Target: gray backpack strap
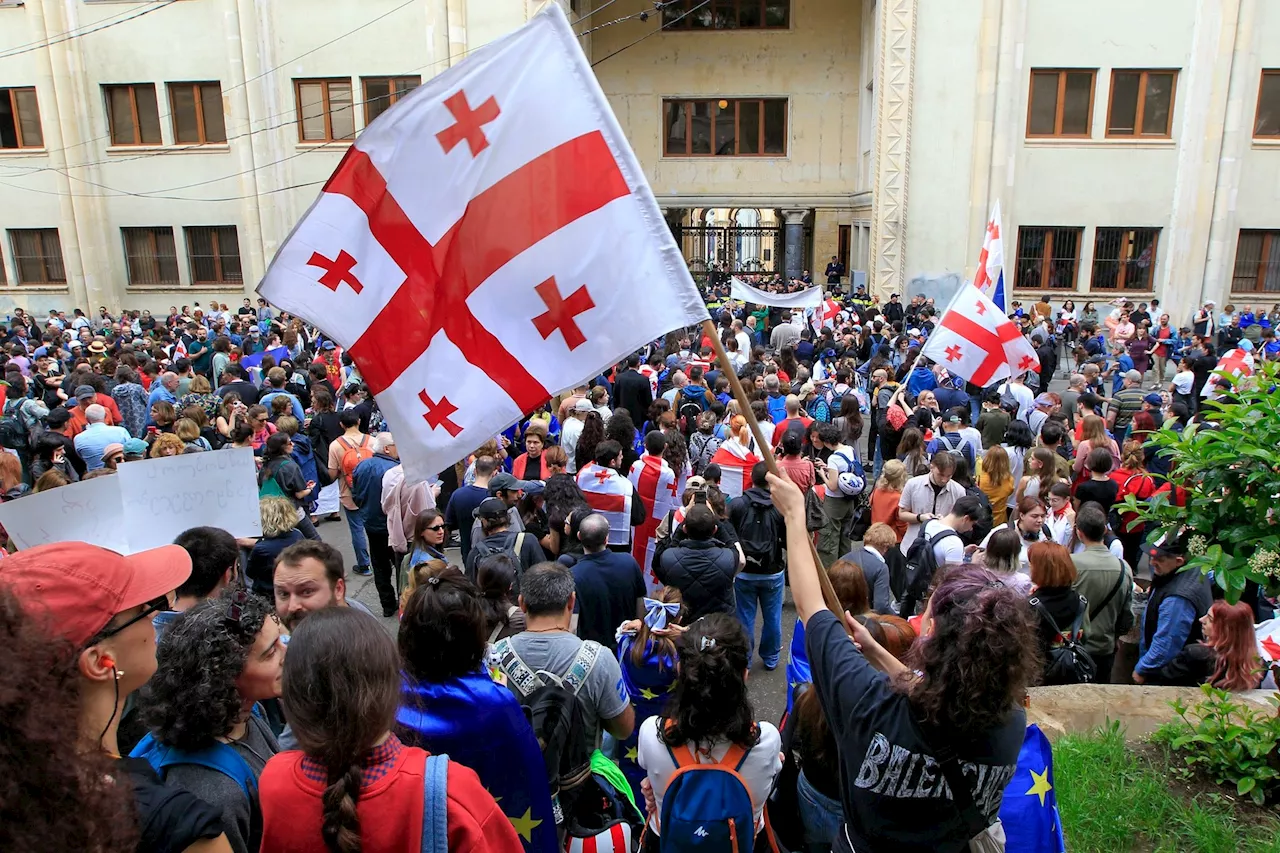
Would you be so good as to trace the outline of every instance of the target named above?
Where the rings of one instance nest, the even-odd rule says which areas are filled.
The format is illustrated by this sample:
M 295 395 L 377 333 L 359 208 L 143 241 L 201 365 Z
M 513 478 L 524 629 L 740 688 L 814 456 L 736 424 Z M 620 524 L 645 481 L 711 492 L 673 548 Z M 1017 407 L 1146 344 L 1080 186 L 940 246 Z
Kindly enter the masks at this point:
M 597 661 L 602 647 L 594 641 L 584 641 L 569 668 L 563 676 L 563 685 L 576 695 L 584 684 Z
M 509 638 L 498 642 L 494 649 L 494 658 L 498 661 L 499 667 L 506 674 L 521 696 L 527 696 L 544 685 L 543 681 L 530 669 L 514 650 Z

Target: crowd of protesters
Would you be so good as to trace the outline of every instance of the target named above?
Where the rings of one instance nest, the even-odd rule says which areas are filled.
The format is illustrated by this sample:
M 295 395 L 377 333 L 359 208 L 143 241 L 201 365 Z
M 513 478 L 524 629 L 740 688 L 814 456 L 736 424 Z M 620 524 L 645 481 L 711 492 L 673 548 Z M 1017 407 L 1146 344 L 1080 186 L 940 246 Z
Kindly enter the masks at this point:
M 1123 499 L 1183 499 L 1151 434 L 1202 419 L 1202 401 L 1230 391 L 1210 375 L 1224 348 L 1276 357 L 1275 313 L 1206 304 L 1175 325 L 1157 303 L 1012 307 L 1039 355 L 1041 370 L 978 389 L 918 355 L 941 311 L 924 296 L 880 302 L 859 289 L 824 326 L 789 311 L 733 303 L 718 279 L 705 292 L 728 365 L 700 329 L 677 331 L 523 419 L 429 483 L 406 484 L 393 437 L 349 358 L 314 330 L 264 304 L 175 306 L 166 319 L 139 312 L 12 317 L 5 346 L 4 489 L 10 499 L 102 475 L 145 457 L 251 448 L 257 459 L 262 537 L 240 540 L 217 528 L 192 528 L 171 545 L 125 557 L 84 542 L 39 546 L 0 558 L 0 628 L 11 641 L 0 690 L 7 740 L 2 847 L 15 850 L 329 851 L 667 849 L 739 833 L 794 850 L 960 850 L 993 828 L 1023 740 L 1028 687 L 1093 681 L 1251 688 L 1274 683 L 1254 645 L 1254 625 L 1274 616 L 1268 591 L 1252 583 L 1234 606 L 1187 563 L 1190 532 L 1151 538 Z M 758 719 L 746 686 L 755 657 L 767 671 L 786 663 L 789 713 L 784 722 Z M 699 789 L 685 768 L 710 765 L 741 808 L 690 817 Z M 669 477 L 678 500 L 656 526 L 640 482 L 647 470 Z M 728 377 L 739 377 L 783 477 L 769 473 Z M 397 617 L 392 631 L 351 594 L 349 574 L 372 575 L 382 617 Z M 615 482 L 630 512 L 595 509 L 585 479 Z M 355 561 L 321 540 L 316 526 L 343 516 Z M 789 648 L 783 648 L 783 604 L 788 580 L 798 619 Z M 843 612 L 833 614 L 820 588 L 820 560 Z M 1124 636 L 1137 636 L 1136 661 L 1122 654 Z

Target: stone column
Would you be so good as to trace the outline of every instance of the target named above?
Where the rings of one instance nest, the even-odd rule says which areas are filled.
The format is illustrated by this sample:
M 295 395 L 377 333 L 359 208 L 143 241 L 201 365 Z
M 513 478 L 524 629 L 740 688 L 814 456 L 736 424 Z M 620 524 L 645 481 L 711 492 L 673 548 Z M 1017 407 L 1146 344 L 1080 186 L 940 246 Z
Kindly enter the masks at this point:
M 879 0 L 881 36 L 878 74 L 876 79 L 877 117 L 875 148 L 875 173 L 869 269 L 869 290 L 878 293 L 886 302 L 889 293 L 904 291 L 906 255 L 906 228 L 917 0 Z
M 790 209 L 782 211 L 784 218 L 784 274 L 786 278 L 799 278 L 802 274 L 804 267 L 804 223 L 809 211 L 805 209 Z

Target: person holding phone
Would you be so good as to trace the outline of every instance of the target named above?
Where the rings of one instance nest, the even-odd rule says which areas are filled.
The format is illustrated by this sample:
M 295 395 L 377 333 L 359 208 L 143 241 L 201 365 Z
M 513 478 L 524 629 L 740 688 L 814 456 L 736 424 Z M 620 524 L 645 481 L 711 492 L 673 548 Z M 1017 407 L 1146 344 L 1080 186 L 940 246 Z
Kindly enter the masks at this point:
M 278 496 L 286 497 L 293 503 L 299 514 L 298 528 L 306 538 L 316 540 L 321 539 L 304 507 L 316 486 L 315 480 L 305 480 L 300 467 L 292 458 L 293 442 L 285 432 L 279 432 L 270 436 L 263 446 L 263 464 L 258 476 L 259 497 Z

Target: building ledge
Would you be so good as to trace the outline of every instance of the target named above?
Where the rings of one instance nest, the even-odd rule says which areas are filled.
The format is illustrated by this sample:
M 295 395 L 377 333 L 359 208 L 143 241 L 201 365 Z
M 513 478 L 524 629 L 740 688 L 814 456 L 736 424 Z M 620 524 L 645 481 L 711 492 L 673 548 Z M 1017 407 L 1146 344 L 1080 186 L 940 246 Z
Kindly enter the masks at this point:
M 1098 148 L 1121 149 L 1138 149 L 1159 150 L 1176 148 L 1177 144 L 1175 139 L 1159 139 L 1137 138 L 1132 139 L 1110 138 L 1097 139 L 1081 138 L 1023 138 L 1024 147 L 1039 148 L 1093 149 Z
M 297 151 L 312 151 L 324 149 L 331 149 L 335 151 L 342 151 L 354 144 L 354 140 L 343 140 L 339 141 L 317 142 L 300 142 L 296 144 Z
M 1265 149 L 1280 150 L 1280 137 L 1265 137 L 1261 138 L 1255 137 L 1252 141 L 1252 147 L 1255 149 Z
M 0 292 L 11 295 L 21 293 L 69 293 L 69 284 L 16 284 L 10 284 L 0 285 Z
M 142 153 L 171 154 L 212 154 L 229 153 L 231 149 L 230 144 L 189 144 L 167 145 L 126 145 L 108 146 L 105 153 L 110 157 L 125 157 Z
M 1152 290 L 1143 290 L 1139 291 L 1131 290 L 1120 291 L 1116 290 L 1104 290 L 1026 289 L 1019 288 L 1013 291 L 1013 297 L 1021 301 L 1043 297 L 1062 299 L 1081 300 L 1098 302 L 1100 300 L 1110 301 L 1117 298 L 1123 297 L 1131 301 L 1139 301 L 1148 300 L 1156 296 L 1156 292 Z
M 39 148 L 6 148 L 0 149 L 0 158 L 44 157 L 49 153 L 47 148 L 41 147 Z M 0 8 L 5 8 L 1 4 Z
M 191 284 L 179 283 L 177 284 L 145 285 L 128 285 L 124 288 L 126 293 L 170 293 L 193 292 L 247 292 L 244 284 Z

